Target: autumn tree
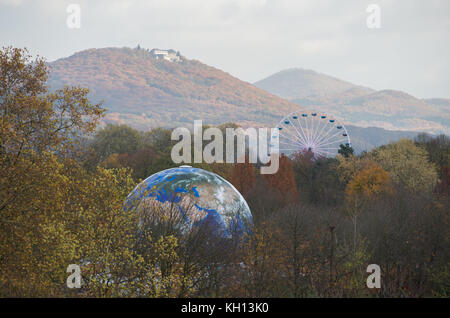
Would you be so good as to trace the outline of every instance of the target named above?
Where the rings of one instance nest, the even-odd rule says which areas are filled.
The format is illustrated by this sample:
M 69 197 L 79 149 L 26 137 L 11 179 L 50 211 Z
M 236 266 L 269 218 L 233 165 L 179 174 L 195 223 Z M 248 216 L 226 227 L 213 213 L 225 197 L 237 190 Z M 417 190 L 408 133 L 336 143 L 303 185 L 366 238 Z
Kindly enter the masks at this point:
M 416 145 L 424 148 L 428 153 L 429 160 L 437 166 L 439 171 L 438 171 L 440 175 L 445 168 L 450 166 L 450 138 L 443 134 L 433 137 L 429 135 L 423 133 L 418 135 L 415 140 Z
M 75 237 L 76 249 L 77 254 L 70 263 L 80 265 L 83 282 L 82 287 L 78 294 L 98 297 L 127 296 L 136 294 L 135 285 L 149 273 L 143 270 L 144 266 L 142 258 L 134 249 L 135 235 L 138 222 L 137 216 L 127 212 L 122 208 L 124 199 L 134 186 L 134 182 L 129 172 L 125 169 L 107 169 L 99 168 L 93 172 L 71 168 L 76 180 L 67 196 L 65 208 L 66 220 L 60 224 L 69 229 Z M 65 263 L 59 264 L 63 268 Z
M 426 150 L 415 145 L 413 140 L 403 139 L 395 143 L 391 143 L 372 150 L 368 155 L 370 159 L 378 163 L 382 168 L 388 172 L 393 182 L 406 188 L 413 191 L 432 191 L 438 179 L 438 177 L 435 165 L 430 162 Z
M 47 69 L 43 59 L 37 58 L 32 61 L 26 50 L 11 48 L 4 48 L 0 53 L 0 113 L 2 119 L 0 123 L 0 194 L 0 212 L 6 208 L 12 201 L 17 200 L 25 189 L 23 182 L 29 171 L 39 165 L 39 156 L 47 156 L 47 152 L 54 152 L 61 156 L 69 153 L 78 136 L 91 133 L 94 129 L 104 110 L 98 105 L 92 105 L 87 98 L 88 90 L 80 88 L 70 88 L 66 87 L 53 93 L 48 92 L 46 85 L 47 75 Z
M 377 164 L 373 162 L 369 162 L 362 170 L 355 174 L 348 184 L 346 188 L 346 194 L 349 199 L 352 200 L 352 198 L 369 198 L 378 194 L 383 193 L 391 192 L 392 190 L 390 186 L 390 177 L 388 173 L 382 168 Z
M 441 172 L 441 178 L 438 184 L 437 183 L 436 189 L 437 193 L 440 193 L 448 196 L 450 192 L 450 167 L 444 167 Z
M 118 125 L 108 124 L 107 126 L 97 132 L 93 141 L 92 146 L 99 157 L 101 161 L 116 153 L 118 154 L 133 153 L 137 151 L 141 142 L 141 136 L 140 132 L 126 125 Z
M 67 174 L 67 163 L 71 162 L 71 154 L 75 149 L 74 144 L 80 136 L 91 133 L 94 129 L 103 111 L 100 106 L 91 104 L 87 98 L 88 89 L 65 87 L 52 93 L 46 87 L 47 69 L 43 59 L 39 58 L 32 60 L 25 49 L 5 48 L 0 51 L 0 149 L 0 222 L 1 229 L 0 256 L 1 269 L 0 286 L 1 294 L 5 296 L 48 295 L 59 295 L 61 286 L 53 282 L 62 280 L 65 275 L 65 267 L 77 255 L 75 235 L 65 226 L 66 212 L 65 207 L 71 188 L 72 179 Z
M 344 187 L 343 183 L 340 179 L 340 176 L 337 172 L 338 161 L 333 158 L 317 158 L 315 161 L 312 153 L 307 151 L 294 154 L 292 158 L 292 163 L 294 175 L 301 201 L 326 206 L 337 206 L 342 204 L 344 195 Z
M 286 203 L 294 202 L 298 200 L 298 194 L 293 172 L 292 164 L 290 159 L 286 155 L 282 154 L 279 160 L 279 167 L 278 171 L 274 174 L 270 174 L 262 175 L 264 180 L 270 188 L 276 192 L 280 193 L 283 197 Z
M 158 150 L 158 151 L 170 153 L 172 147 L 176 142 L 171 140 L 171 130 L 159 127 L 151 129 L 150 131 L 144 133 L 142 141 L 144 145 L 148 145 Z
M 394 195 L 380 196 L 364 208 L 363 215 L 360 219 L 358 233 L 366 240 L 370 253 L 370 261 L 379 265 L 383 270 L 382 287 L 379 291 L 379 297 L 409 297 L 442 296 L 447 293 L 449 280 L 448 260 L 450 251 L 447 247 L 449 243 L 448 228 L 449 228 L 448 203 L 436 202 L 433 194 L 428 192 L 412 193 L 406 189 L 397 188 Z
M 415 140 L 415 144 L 423 148 L 427 151 L 430 161 L 435 164 L 438 169 L 439 181 L 436 187 L 436 192 L 442 194 L 448 194 L 450 182 L 450 138 L 443 134 L 435 137 L 425 134 L 419 134 Z
M 312 182 L 312 169 L 314 165 L 314 154 L 309 151 L 300 151 L 302 152 L 297 152 L 293 154 L 292 161 L 293 170 L 295 178 L 298 188 L 303 190 L 302 187 L 307 184 Z
M 45 86 L 47 75 L 45 65 L 41 59 L 31 60 L 24 50 L 8 48 L 0 52 L 1 97 L 0 102 L 2 117 L 0 129 L 1 146 L 0 151 L 0 259 L 0 296 L 6 297 L 17 296 L 93 296 L 97 297 L 126 296 L 166 297 L 174 296 L 173 287 L 182 285 L 178 274 L 164 276 L 161 272 L 161 265 L 177 261 L 177 239 L 167 234 L 151 241 L 152 258 L 145 259 L 136 246 L 139 221 L 137 214 L 127 213 L 123 208 L 123 200 L 135 185 L 128 169 L 104 168 L 85 169 L 72 154 L 79 149 L 73 145 L 83 136 L 92 133 L 103 111 L 99 105 L 92 105 L 86 97 L 88 91 L 80 88 L 65 88 L 50 94 Z M 70 263 L 81 266 L 82 289 L 70 289 L 66 287 L 67 267 Z M 130 131 L 125 128 L 119 127 L 119 131 Z
M 337 161 L 336 171 L 339 177 L 340 182 L 345 185 L 347 185 L 356 173 L 357 173 L 366 167 L 372 160 L 366 156 L 351 156 L 347 158 L 341 155 L 336 156 Z
M 239 274 L 238 286 L 240 291 L 240 297 L 269 297 L 273 295 L 281 296 L 281 285 L 282 281 L 281 276 L 283 272 L 282 266 L 283 264 L 283 255 L 284 251 L 277 242 L 280 238 L 280 234 L 277 227 L 274 226 L 273 220 L 268 220 L 255 227 L 251 236 L 247 242 L 242 247 L 242 268 Z
M 342 155 L 342 156 L 346 158 L 347 158 L 354 154 L 354 150 L 351 146 L 347 145 L 340 144 L 338 151 L 338 153 Z
M 313 242 L 310 234 L 313 232 L 313 224 L 312 220 L 317 217 L 312 209 L 300 204 L 295 206 L 291 206 L 279 211 L 276 223 L 279 226 L 281 235 L 280 244 L 284 252 L 284 259 L 282 260 L 286 270 L 287 279 L 285 285 L 287 296 L 294 297 L 305 297 L 312 292 L 309 283 L 314 275 L 313 272 L 315 268 L 314 263 L 316 260 L 313 251 L 316 246 Z
M 191 201 L 161 203 L 150 197 L 140 201 L 144 209 L 124 210 L 123 201 L 139 179 L 174 165 L 170 157 L 170 130 L 160 128 L 145 134 L 125 126 L 108 126 L 89 140 L 104 110 L 88 101 L 86 88 L 67 87 L 51 92 L 46 88 L 47 70 L 43 59 L 32 59 L 25 50 L 4 47 L 0 56 L 0 297 L 292 297 L 410 297 L 447 296 L 449 283 L 449 200 L 448 137 L 419 136 L 415 142 L 404 140 L 377 148 L 361 156 L 339 154 L 336 159 L 322 158 L 315 160 L 307 152 L 291 159 L 281 156 L 279 172 L 273 175 L 256 175 L 252 164 L 203 164 L 198 166 L 229 178 L 246 197 L 255 223 L 246 237 L 222 237 L 210 218 L 200 222 L 198 210 Z M 376 291 L 367 289 L 365 285 L 367 263 L 379 264 L 382 269 L 382 288 Z M 66 288 L 68 264 L 81 265 L 82 289 Z M 188 225 L 184 217 L 194 221 L 195 225 Z M 101 155 L 90 157 L 94 148 Z M 180 213 L 178 204 L 182 204 L 184 214 Z M 234 126 L 228 123 L 218 128 Z
M 129 216 L 125 216 L 121 205 L 126 194 L 133 186 L 127 172 L 114 173 L 102 169 L 87 173 L 73 158 L 73 153 L 76 149 L 75 144 L 82 136 L 92 133 L 103 111 L 100 105 L 92 105 L 87 98 L 88 89 L 66 87 L 51 94 L 46 88 L 47 71 L 44 61 L 40 57 L 32 61 L 26 50 L 7 48 L 0 52 L 0 110 L 2 117 L 0 124 L 1 147 L 0 152 L 0 226 L 0 262 L 2 270 L 0 276 L 0 293 L 4 296 L 60 296 L 70 292 L 65 288 L 66 268 L 71 263 L 83 265 L 81 260 L 88 261 L 93 267 L 103 266 L 102 275 L 111 275 L 115 268 L 131 262 L 129 246 L 125 246 L 127 234 L 125 224 Z M 90 278 L 99 279 L 98 272 Z M 121 256 L 127 262 L 118 262 Z M 93 281 L 85 276 L 87 282 Z
M 357 217 L 360 213 L 364 205 L 369 203 L 372 198 L 379 194 L 386 193 L 391 193 L 392 191 L 389 174 L 380 166 L 373 162 L 368 162 L 366 166 L 360 171 L 356 173 L 347 185 L 346 190 L 347 211 L 353 220 L 354 230 L 354 247 L 356 250 L 357 228 Z
M 255 181 L 255 170 L 254 165 L 250 163 L 248 158 L 246 155 L 244 163 L 236 163 L 233 168 L 231 176 L 230 181 L 245 198 L 254 185 Z

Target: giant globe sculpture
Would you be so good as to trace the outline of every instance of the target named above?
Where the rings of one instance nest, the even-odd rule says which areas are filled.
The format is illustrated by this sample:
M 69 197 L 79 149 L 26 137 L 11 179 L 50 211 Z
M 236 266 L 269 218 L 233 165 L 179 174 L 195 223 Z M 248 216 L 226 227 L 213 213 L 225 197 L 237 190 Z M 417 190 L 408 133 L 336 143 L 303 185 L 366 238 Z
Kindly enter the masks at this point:
M 177 221 L 176 227 L 184 231 L 207 224 L 213 229 L 213 233 L 225 238 L 230 238 L 248 233 L 252 222 L 252 215 L 246 201 L 233 185 L 217 174 L 198 168 L 187 166 L 180 166 L 155 173 L 143 181 L 129 194 L 124 203 L 124 210 L 129 211 L 141 211 L 147 209 L 148 213 L 155 215 L 163 222 L 171 217 Z

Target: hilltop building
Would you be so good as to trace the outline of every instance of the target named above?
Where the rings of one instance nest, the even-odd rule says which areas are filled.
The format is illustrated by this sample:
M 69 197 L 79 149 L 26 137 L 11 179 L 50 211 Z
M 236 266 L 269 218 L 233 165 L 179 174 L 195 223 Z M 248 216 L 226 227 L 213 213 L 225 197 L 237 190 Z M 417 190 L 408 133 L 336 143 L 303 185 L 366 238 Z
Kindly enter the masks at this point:
M 151 56 L 156 59 L 163 59 L 172 62 L 181 62 L 181 57 L 180 53 L 175 51 L 171 49 L 168 50 L 158 49 L 155 48 L 150 51 Z

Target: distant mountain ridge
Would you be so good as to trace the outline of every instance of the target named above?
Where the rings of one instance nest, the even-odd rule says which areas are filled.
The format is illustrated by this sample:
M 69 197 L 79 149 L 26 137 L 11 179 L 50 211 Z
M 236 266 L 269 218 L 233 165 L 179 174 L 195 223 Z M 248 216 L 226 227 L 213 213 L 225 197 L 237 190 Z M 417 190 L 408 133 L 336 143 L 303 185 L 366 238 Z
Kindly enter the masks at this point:
M 273 127 L 287 114 L 300 108 L 328 108 L 323 106 L 337 98 L 347 100 L 348 105 L 369 103 L 374 99 L 364 100 L 372 94 L 389 94 L 376 91 L 333 78 L 324 78 L 322 74 L 308 71 L 309 80 L 303 82 L 304 88 L 299 89 L 291 88 L 293 101 L 289 101 L 238 79 L 225 72 L 195 60 L 188 60 L 177 52 L 176 62 L 167 61 L 161 51 L 153 54 L 153 58 L 150 50 L 139 48 L 104 48 L 86 50 L 49 63 L 50 75 L 48 83 L 52 90 L 67 85 L 74 85 L 90 88 L 90 101 L 97 102 L 104 99 L 104 105 L 108 110 L 104 122 L 127 124 L 137 129 L 146 130 L 157 126 L 168 127 L 189 126 L 197 119 L 202 119 L 205 124 L 219 124 L 231 121 L 245 127 Z M 351 120 L 345 120 L 346 126 L 352 139 L 353 146 L 358 150 L 368 150 L 373 147 L 404 137 L 412 137 L 417 133 L 410 131 L 391 131 L 378 128 L 363 128 L 348 124 Z M 329 107 L 331 114 L 342 115 L 340 109 Z M 160 53 L 162 58 L 155 58 Z M 327 94 L 320 94 L 325 90 Z M 317 105 L 311 104 L 313 100 Z
M 293 68 L 278 72 L 264 79 L 254 83 L 254 85 L 263 89 L 268 90 L 277 95 L 290 100 L 297 100 L 306 99 L 314 97 L 315 99 L 319 98 L 324 99 L 328 97 L 333 97 L 337 94 L 341 94 L 347 91 L 354 91 L 354 94 L 367 94 L 375 91 L 374 90 L 360 86 L 329 76 L 310 70 L 298 68 Z
M 428 104 L 433 105 L 445 111 L 450 112 L 450 99 L 442 98 L 433 98 L 429 99 L 424 99 L 422 100 Z
M 332 113 L 348 122 L 363 127 L 374 126 L 394 130 L 409 130 L 424 131 L 434 133 L 450 133 L 450 99 L 428 99 L 422 100 L 403 92 L 394 90 L 382 90 L 378 91 L 351 83 L 326 75 L 309 70 L 295 68 L 279 72 L 255 83 L 254 85 L 293 102 L 328 113 Z

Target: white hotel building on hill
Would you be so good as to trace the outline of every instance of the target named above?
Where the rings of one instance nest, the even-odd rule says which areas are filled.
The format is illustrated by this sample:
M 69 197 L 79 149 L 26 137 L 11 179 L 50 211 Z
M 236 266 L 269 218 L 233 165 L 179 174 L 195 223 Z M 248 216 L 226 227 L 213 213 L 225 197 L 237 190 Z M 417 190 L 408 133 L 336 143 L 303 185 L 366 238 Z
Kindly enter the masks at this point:
M 169 50 L 156 49 L 152 49 L 150 52 L 151 56 L 156 59 L 163 59 L 172 62 L 181 62 L 181 57 L 179 53 L 171 49 Z

